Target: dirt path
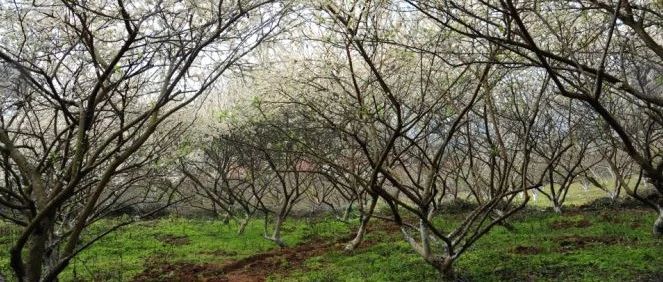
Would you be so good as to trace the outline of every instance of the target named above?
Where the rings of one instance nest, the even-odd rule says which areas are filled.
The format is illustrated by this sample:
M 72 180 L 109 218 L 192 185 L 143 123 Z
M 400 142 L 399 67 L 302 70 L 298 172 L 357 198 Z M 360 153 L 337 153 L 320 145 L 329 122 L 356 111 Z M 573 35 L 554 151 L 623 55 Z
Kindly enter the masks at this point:
M 226 278 L 230 281 L 264 281 L 270 275 L 277 273 L 284 273 L 293 269 L 300 268 L 304 261 L 311 257 L 318 256 L 331 251 L 335 248 L 340 249 L 342 245 L 346 240 L 338 240 L 334 242 L 326 242 L 319 240 L 310 242 L 291 248 L 286 248 L 280 249 L 270 252 L 259 254 L 224 265 L 223 268 Z
M 146 263 L 146 269 L 134 278 L 133 282 L 172 281 L 194 281 L 217 282 L 223 281 L 258 282 L 264 281 L 271 275 L 286 274 L 300 268 L 307 259 L 330 252 L 342 250 L 345 244 L 351 240 L 355 234 L 353 233 L 335 240 L 317 238 L 299 245 L 283 248 L 278 248 L 241 259 L 219 264 L 197 264 L 181 262 L 173 263 L 159 259 L 155 261 Z M 369 226 L 369 231 L 380 230 L 393 234 L 400 231 L 395 224 L 378 221 Z M 359 246 L 358 250 L 364 249 L 379 242 L 366 239 Z
M 296 246 L 276 249 L 223 264 L 200 264 L 159 262 L 151 265 L 133 280 L 137 282 L 156 281 L 205 281 L 209 282 L 216 281 L 265 281 L 267 277 L 274 274 L 285 273 L 298 268 L 309 258 L 323 254 L 330 251 L 342 249 L 343 243 L 350 239 L 343 238 L 331 242 L 318 239 Z

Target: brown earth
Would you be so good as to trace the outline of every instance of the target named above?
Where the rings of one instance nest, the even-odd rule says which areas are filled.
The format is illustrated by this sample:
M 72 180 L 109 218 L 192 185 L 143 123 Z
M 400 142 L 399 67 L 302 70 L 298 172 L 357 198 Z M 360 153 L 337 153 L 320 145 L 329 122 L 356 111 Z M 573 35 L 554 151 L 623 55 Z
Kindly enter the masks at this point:
M 604 245 L 611 245 L 627 243 L 629 242 L 629 239 L 623 237 L 613 236 L 579 236 L 576 235 L 572 236 L 568 236 L 562 237 L 558 239 L 559 242 L 558 251 L 562 252 L 566 252 L 585 248 L 599 244 Z
M 274 274 L 283 273 L 291 269 L 299 267 L 305 260 L 311 257 L 320 255 L 330 251 L 330 249 L 336 247 L 340 249 L 340 240 L 329 243 L 321 240 L 314 240 L 301 245 L 288 248 L 281 248 L 240 259 L 223 264 L 203 264 L 156 262 L 150 262 L 145 271 L 137 276 L 133 281 L 162 281 L 166 280 L 173 281 L 237 281 L 241 282 L 248 281 L 265 281 L 267 277 Z
M 538 254 L 542 252 L 542 249 L 538 247 L 532 246 L 523 246 L 519 245 L 512 249 L 512 252 L 516 254 L 527 255 L 534 255 Z
M 294 269 L 301 268 L 305 260 L 336 250 L 342 250 L 345 243 L 353 239 L 354 233 L 349 236 L 332 241 L 317 239 L 293 247 L 279 248 L 266 252 L 257 254 L 241 259 L 221 264 L 197 264 L 181 262 L 171 263 L 157 258 L 146 263 L 146 269 L 134 278 L 133 282 L 164 281 L 194 281 L 217 282 L 223 281 L 254 282 L 265 281 L 268 276 L 281 274 L 285 274 Z M 393 223 L 378 222 L 370 228 L 383 230 L 389 233 L 398 232 L 398 228 Z M 360 250 L 378 242 L 366 239 L 359 245 Z M 220 254 L 227 254 L 220 250 Z

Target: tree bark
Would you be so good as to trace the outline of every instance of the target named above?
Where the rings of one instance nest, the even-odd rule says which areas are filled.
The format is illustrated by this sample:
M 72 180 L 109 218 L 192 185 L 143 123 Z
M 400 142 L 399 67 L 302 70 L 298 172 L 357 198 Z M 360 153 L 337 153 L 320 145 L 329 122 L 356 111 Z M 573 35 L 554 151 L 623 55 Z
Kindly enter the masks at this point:
M 275 224 L 273 233 L 271 238 L 269 239 L 276 243 L 279 247 L 283 248 L 287 245 L 282 241 L 281 236 L 281 229 L 283 221 L 283 217 L 278 215 Z
M 342 217 L 341 221 L 347 222 L 349 219 L 352 212 L 353 205 L 354 201 L 351 201 L 348 206 L 345 210 L 345 211 Z
M 659 215 L 655 222 L 653 226 L 653 232 L 654 236 L 659 237 L 663 237 L 663 209 L 660 209 L 659 211 Z
M 555 213 L 560 214 L 562 213 L 562 209 L 561 205 L 560 205 L 556 203 L 553 205 L 553 209 Z
M 439 281 L 455 281 L 457 277 L 455 272 L 453 270 L 453 260 L 449 257 L 443 257 L 445 258 L 436 259 L 428 262 L 438 271 L 439 275 Z
M 31 282 L 37 282 L 41 280 L 41 277 L 44 270 L 44 264 L 46 259 L 53 259 L 46 255 L 49 238 L 50 230 L 52 226 L 50 219 L 47 217 L 41 221 L 39 225 L 30 236 L 27 258 L 25 267 L 26 271 L 23 280 Z
M 244 233 L 245 229 L 248 224 L 249 220 L 249 216 L 245 217 L 240 223 L 237 234 L 240 235 L 242 235 Z
M 369 221 L 370 216 L 364 216 L 359 227 L 357 232 L 355 236 L 351 241 L 347 243 L 344 249 L 344 250 L 349 252 L 355 250 L 361 242 L 363 239 L 364 234 L 365 236 L 367 226 Z
M 368 212 L 362 215 L 361 222 L 355 237 L 351 241 L 347 243 L 344 249 L 347 253 L 348 252 L 355 250 L 359 245 L 363 239 L 366 232 L 367 226 L 369 222 L 375 208 L 377 201 L 377 196 L 373 196 L 371 202 Z
M 26 267 L 25 280 L 29 282 L 36 282 L 40 281 L 42 270 L 43 254 L 44 256 L 47 239 L 46 231 L 39 227 L 33 233 L 29 242 L 29 246 Z

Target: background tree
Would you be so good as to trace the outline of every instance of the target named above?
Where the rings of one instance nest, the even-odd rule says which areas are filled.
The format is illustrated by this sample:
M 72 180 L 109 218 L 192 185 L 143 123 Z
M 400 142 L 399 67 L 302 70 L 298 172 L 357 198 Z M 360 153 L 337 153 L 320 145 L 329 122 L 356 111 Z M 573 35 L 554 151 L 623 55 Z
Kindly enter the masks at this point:
M 194 207 L 210 211 L 219 216 L 227 223 L 231 220 L 237 221 L 239 235 L 243 232 L 250 218 L 257 211 L 254 199 L 257 195 L 262 195 L 263 188 L 256 187 L 260 181 L 256 175 L 254 167 L 250 162 L 250 156 L 245 156 L 246 152 L 241 147 L 229 140 L 227 136 L 213 137 L 211 141 L 205 140 L 200 149 L 190 153 L 180 160 L 182 173 L 191 181 L 192 191 L 198 201 L 189 201 Z
M 537 137 L 536 155 L 545 166 L 550 168 L 546 177 L 547 187 L 538 189 L 545 197 L 549 199 L 555 212 L 562 213 L 562 207 L 571 188 L 581 177 L 593 169 L 603 158 L 592 158 L 598 151 L 598 145 L 590 136 L 596 135 L 590 122 L 590 117 L 584 116 L 579 112 L 583 109 L 579 103 L 565 99 L 561 100 L 552 93 L 547 93 L 547 102 L 542 108 L 541 117 L 535 125 L 535 133 Z M 566 103 L 561 105 L 558 103 Z
M 390 14 L 388 7 L 357 4 L 348 8 L 330 5 L 325 8 L 332 25 L 326 35 L 332 47 L 323 51 L 322 57 L 330 60 L 321 62 L 319 68 L 308 68 L 306 74 L 297 75 L 302 86 L 285 89 L 293 104 L 305 106 L 303 112 L 313 115 L 327 128 L 334 129 L 352 141 L 369 165 L 370 171 L 366 186 L 370 194 L 375 195 L 385 202 L 391 212 L 391 219 L 401 228 L 404 238 L 422 257 L 445 277 L 453 276 L 452 263 L 490 229 L 524 206 L 525 202 L 516 200 L 516 195 L 540 186 L 543 174 L 530 173 L 528 164 L 534 143 L 530 130 L 538 112 L 539 103 L 547 87 L 533 87 L 539 94 L 531 102 L 513 103 L 509 101 L 524 95 L 503 81 L 524 83 L 516 77 L 522 73 L 491 72 L 491 64 L 448 70 L 453 63 L 463 65 L 462 59 L 451 55 L 447 58 L 415 52 L 422 42 L 414 40 L 398 44 L 390 40 L 401 39 L 401 33 L 413 33 L 417 20 L 409 21 L 407 12 Z M 443 182 L 445 174 L 452 174 L 455 167 L 446 166 L 446 154 L 465 154 L 474 174 L 469 185 L 479 205 L 459 227 L 440 226 L 433 220 L 440 195 L 449 195 Z M 383 34 L 382 24 L 395 21 L 407 26 L 393 34 Z M 446 42 L 436 37 L 437 48 L 446 47 Z M 482 55 L 491 58 L 495 50 L 487 49 Z M 413 216 L 416 222 L 407 222 Z
M 470 1 L 446 1 L 442 6 L 426 1 L 405 1 L 438 25 L 477 42 L 489 42 L 502 47 L 510 65 L 527 68 L 534 72 L 546 71 L 557 94 L 578 101 L 601 118 L 620 148 L 633 159 L 659 195 L 663 194 L 663 160 L 660 156 L 662 145 L 660 136 L 662 128 L 661 109 L 662 105 L 660 75 L 663 62 L 661 45 L 653 39 L 660 30 L 661 18 L 657 8 L 660 4 L 654 2 L 582 0 L 533 2 L 505 0 L 494 4 Z M 663 208 L 659 202 L 648 200 L 631 190 L 630 194 L 655 209 L 659 216 L 654 225 L 653 232 L 657 236 L 663 233 Z

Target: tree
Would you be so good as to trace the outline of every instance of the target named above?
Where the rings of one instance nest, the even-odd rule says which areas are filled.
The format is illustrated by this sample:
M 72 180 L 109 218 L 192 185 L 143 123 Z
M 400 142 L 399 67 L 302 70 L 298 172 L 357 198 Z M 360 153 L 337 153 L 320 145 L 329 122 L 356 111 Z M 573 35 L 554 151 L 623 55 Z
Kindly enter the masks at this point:
M 304 141 L 308 135 L 298 124 L 297 118 L 289 115 L 288 111 L 277 108 L 263 109 L 261 104 L 255 104 L 258 116 L 250 119 L 245 123 L 236 125 L 235 133 L 232 137 L 232 142 L 253 152 L 261 164 L 259 174 L 269 174 L 274 179 L 265 188 L 263 195 L 255 195 L 258 202 L 257 208 L 264 214 L 264 238 L 274 242 L 280 247 L 286 246 L 281 237 L 282 225 L 295 207 L 304 197 L 315 181 L 316 176 L 314 164 L 298 149 L 299 143 Z M 274 222 L 269 233 L 270 215 L 274 216 Z
M 154 133 L 176 112 L 217 87 L 217 80 L 257 46 L 275 34 L 287 5 L 279 1 L 159 2 L 153 5 L 120 1 L 111 3 L 103 1 L 71 2 L 12 2 L 3 7 L 5 22 L 1 29 L 0 59 L 3 67 L 11 69 L 18 83 L 3 86 L 2 93 L 9 93 L 9 99 L 3 98 L 0 132 L 0 148 L 4 181 L 0 190 L 3 217 L 8 217 L 22 229 L 11 250 L 11 266 L 18 281 L 54 281 L 74 256 L 117 227 L 112 228 L 82 243 L 82 234 L 101 214 L 107 196 L 122 192 L 126 183 L 134 170 L 156 159 L 150 148 L 162 141 Z M 65 209 L 70 216 L 70 225 L 60 217 Z
M 531 172 L 529 164 L 535 142 L 530 129 L 538 115 L 541 98 L 548 88 L 536 86 L 519 91 L 508 85 L 521 81 L 522 72 L 493 71 L 490 63 L 454 68 L 455 63 L 462 66 L 464 58 L 451 55 L 442 59 L 438 54 L 418 50 L 447 50 L 448 43 L 443 36 L 418 40 L 403 36 L 412 33 L 419 22 L 407 18 L 413 14 L 392 12 L 396 7 L 358 4 L 348 7 L 329 5 L 324 9 L 334 28 L 322 25 L 330 30 L 343 30 L 325 34 L 329 47 L 316 55 L 319 63 L 296 75 L 294 86 L 277 88 L 288 100 L 282 102 L 302 106 L 300 112 L 320 123 L 319 127 L 333 129 L 350 141 L 358 151 L 369 166 L 365 186 L 369 194 L 385 202 L 392 214 L 389 219 L 400 227 L 404 238 L 423 259 L 447 278 L 454 277 L 452 264 L 480 238 L 515 212 L 523 208 L 528 199 L 519 202 L 517 195 L 540 186 L 545 171 Z M 453 156 L 471 169 L 472 176 L 467 178 L 467 185 L 479 206 L 457 227 L 439 224 L 436 204 L 451 194 L 444 183 L 457 169 L 448 160 Z M 402 28 L 388 34 L 382 24 L 392 22 L 402 23 Z M 538 93 L 533 100 L 520 102 L 524 93 L 533 89 Z M 480 54 L 492 59 L 499 51 L 489 46 Z
M 546 178 L 548 186 L 538 190 L 549 199 L 555 212 L 560 213 L 571 186 L 577 181 L 580 176 L 585 175 L 594 168 L 603 159 L 595 157 L 600 145 L 588 136 L 596 136 L 596 132 L 592 132 L 593 127 L 589 117 L 585 116 L 584 122 L 580 113 L 582 108 L 577 102 L 568 100 L 556 101 L 554 93 L 550 93 L 547 103 L 543 107 L 541 116 L 534 129 L 538 141 L 535 150 L 537 156 L 545 166 L 550 167 Z M 556 105 L 556 103 L 567 103 L 567 105 Z
M 659 195 L 663 194 L 663 160 L 659 157 L 663 145 L 660 138 L 663 122 L 661 113 L 663 104 L 660 94 L 660 75 L 663 62 L 663 49 L 652 34 L 659 32 L 661 15 L 656 2 L 639 2 L 628 0 L 611 1 L 593 0 L 545 1 L 519 1 L 505 0 L 495 4 L 454 1 L 445 1 L 444 5 L 436 5 L 428 1 L 405 0 L 413 7 L 439 26 L 452 30 L 459 35 L 482 42 L 488 42 L 503 47 L 511 65 L 527 68 L 534 72 L 546 71 L 558 95 L 578 101 L 601 118 L 610 131 L 610 137 L 618 142 L 619 146 L 640 168 L 644 177 L 649 181 Z M 653 208 L 659 215 L 653 227 L 653 234 L 663 235 L 663 207 L 660 203 L 648 200 L 634 190 L 627 189 L 627 193 Z
M 262 179 L 257 175 L 259 171 L 252 161 L 250 152 L 233 142 L 225 135 L 214 137 L 209 141 L 201 142 L 195 146 L 199 149 L 187 154 L 187 156 L 180 159 L 181 171 L 191 182 L 193 188 L 192 192 L 202 204 L 198 205 L 193 201 L 189 201 L 195 207 L 212 211 L 215 215 L 223 215 L 223 221 L 227 223 L 231 220 L 235 220 L 239 223 L 238 234 L 242 234 L 251 217 L 256 212 L 257 206 L 254 201 L 256 197 L 261 198 L 267 184 L 259 182 L 264 181 L 269 184 L 269 179 Z

